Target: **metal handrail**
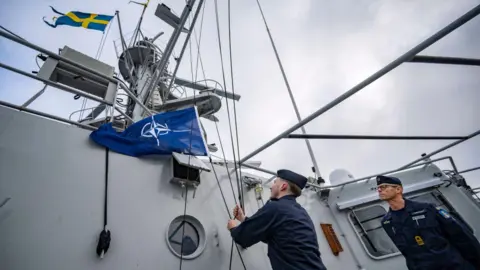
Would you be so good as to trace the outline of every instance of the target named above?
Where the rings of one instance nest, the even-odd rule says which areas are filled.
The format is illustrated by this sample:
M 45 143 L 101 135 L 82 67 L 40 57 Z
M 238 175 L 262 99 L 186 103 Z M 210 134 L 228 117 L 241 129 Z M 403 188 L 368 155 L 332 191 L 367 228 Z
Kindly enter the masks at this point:
M 71 124 L 88 130 L 92 130 L 93 131 L 98 129 L 95 127 L 74 121 L 69 120 L 64 118 L 49 114 L 35 110 L 20 106 L 6 102 L 0 100 L 0 106 L 11 107 L 9 108 L 15 109 L 21 111 L 23 111 L 40 116 L 59 121 L 65 123 Z
M 478 135 L 480 135 L 480 130 L 470 134 L 463 139 L 458 140 L 441 148 L 413 161 L 399 168 L 399 169 L 403 169 L 408 167 L 426 158 L 428 158 L 439 153 L 444 151 L 465 141 L 470 139 Z
M 68 119 L 71 120 L 73 115 L 81 112 L 92 111 L 98 107 L 99 106 L 94 106 L 96 107 L 91 107 L 78 110 L 72 112 L 69 117 Z M 87 118 L 83 118 L 82 120 L 93 119 L 95 118 L 92 117 L 85 117 Z
M 344 186 L 345 185 L 355 183 L 361 181 L 370 179 L 379 175 L 386 175 L 394 173 L 421 166 L 431 164 L 435 162 L 447 159 L 449 160 L 456 174 L 457 172 L 458 174 L 457 168 L 451 156 L 448 156 L 440 158 L 421 163 L 418 163 L 402 169 L 397 169 L 384 172 L 375 174 L 368 176 L 356 179 L 342 183 L 334 185 L 324 186 L 318 187 L 321 189 L 326 189 Z
M 82 69 L 111 82 L 116 84 L 116 80 L 113 78 L 105 75 L 83 65 L 66 58 L 55 53 L 51 51 L 47 50 L 27 41 L 22 39 L 3 31 L 0 31 L 0 36 L 2 36 L 13 41 L 25 46 L 42 53 L 47 55 L 57 60 L 59 60 L 72 65 L 78 68 Z
M 25 76 L 42 82 L 46 84 L 65 91 L 68 92 L 79 95 L 98 102 L 105 104 L 111 105 L 113 104 L 103 99 L 88 93 L 75 89 L 75 88 L 60 84 L 57 83 L 47 79 L 44 79 L 29 73 L 13 67 L 0 62 L 0 67 Z
M 428 165 L 433 163 L 439 161 L 447 159 L 449 160 L 454 172 L 457 174 L 459 173 L 457 169 L 456 165 L 451 156 L 444 157 L 432 160 L 422 163 L 415 164 L 403 169 L 397 169 L 375 174 L 368 176 L 356 179 L 343 183 L 334 185 L 324 186 L 319 185 L 312 183 L 307 183 L 307 185 L 313 187 L 317 188 L 321 190 L 338 187 L 368 179 L 375 177 L 379 175 L 385 175 L 406 170 L 424 165 Z M 260 168 L 246 164 L 239 164 L 240 166 L 259 171 L 273 175 L 276 175 L 276 173 L 272 171 L 266 169 Z M 269 181 L 263 184 L 271 182 Z
M 112 77 L 107 76 L 83 65 L 66 58 L 48 50 L 41 48 L 41 47 L 22 39 L 3 31 L 0 31 L 0 35 L 15 42 L 47 55 L 55 59 L 72 65 L 83 70 L 91 73 L 112 83 L 119 84 L 126 93 L 138 104 L 151 115 L 152 115 L 151 111 L 141 102 L 137 99 L 135 95 L 131 92 L 128 86 L 121 80 L 114 76 Z M 78 90 L 67 86 L 61 85 L 49 80 L 43 79 L 26 72 L 2 63 L 0 63 L 0 67 L 43 82 L 47 84 L 63 90 L 69 92 L 91 99 L 98 102 L 112 106 L 113 104 L 95 96 Z
M 321 108 L 306 117 L 301 121 L 287 129 L 274 138 L 242 158 L 239 162 L 243 163 L 277 142 L 293 132 L 334 107 L 355 94 L 367 86 L 399 66 L 403 63 L 409 60 L 428 47 L 475 17 L 480 13 L 480 5 L 478 5 L 448 25 L 402 55 L 361 82 L 352 88 L 336 98 Z
M 477 170 L 480 170 L 480 166 L 478 167 L 476 167 L 460 171 L 457 173 L 460 174 L 465 173 Z

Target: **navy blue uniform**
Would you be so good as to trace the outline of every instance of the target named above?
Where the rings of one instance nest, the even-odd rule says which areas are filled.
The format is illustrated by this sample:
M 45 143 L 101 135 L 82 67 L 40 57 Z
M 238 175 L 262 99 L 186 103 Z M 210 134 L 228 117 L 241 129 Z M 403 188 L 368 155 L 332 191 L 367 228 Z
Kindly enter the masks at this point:
M 278 199 L 272 199 L 260 209 L 251 217 L 247 218 L 238 226 L 231 230 L 231 234 L 236 243 L 245 248 L 249 247 L 261 241 L 268 244 L 268 254 L 273 270 L 326 270 L 321 259 L 315 230 L 313 223 L 305 210 L 296 201 L 294 196 L 288 195 Z
M 431 204 L 416 202 L 409 200 L 405 200 L 405 208 L 397 211 L 390 210 L 382 220 L 382 226 L 404 256 L 409 270 L 476 270 L 480 269 L 480 245 L 474 235 L 470 233 L 466 227 L 447 213 L 445 210 L 436 208 Z

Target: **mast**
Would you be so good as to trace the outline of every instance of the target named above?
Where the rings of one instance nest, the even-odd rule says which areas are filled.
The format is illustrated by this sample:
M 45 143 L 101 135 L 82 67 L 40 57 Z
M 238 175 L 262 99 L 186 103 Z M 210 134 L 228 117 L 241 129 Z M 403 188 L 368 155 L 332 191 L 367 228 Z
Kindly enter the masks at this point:
M 163 88 L 160 84 L 167 77 L 166 70 L 167 65 L 174 48 L 182 32 L 186 32 L 184 27 L 196 0 L 189 0 L 187 4 L 184 8 L 180 19 L 171 13 L 169 8 L 162 4 L 157 7 L 156 15 L 161 19 L 166 20 L 164 18 L 172 19 L 175 23 L 165 21 L 175 28 L 165 49 L 163 52 L 153 43 L 161 33 L 151 39 L 146 38 L 140 39 L 139 35 L 141 32 L 140 28 L 146 8 L 148 7 L 149 1 L 144 4 L 132 1 L 131 2 L 145 6 L 144 7 L 128 48 L 126 48 L 126 42 L 122 39 L 123 51 L 119 58 L 119 66 L 120 72 L 123 78 L 130 83 L 131 90 L 137 94 L 137 97 L 145 106 L 148 102 L 149 98 L 153 97 L 152 105 L 162 105 L 167 97 L 163 95 Z M 138 121 L 144 118 L 146 112 L 144 106 L 134 103 L 127 110 L 127 114 L 130 114 L 134 121 Z M 194 27 L 195 21 L 193 21 L 189 31 Z M 185 42 L 187 42 L 191 35 L 188 35 Z M 197 8 L 201 8 L 202 0 Z

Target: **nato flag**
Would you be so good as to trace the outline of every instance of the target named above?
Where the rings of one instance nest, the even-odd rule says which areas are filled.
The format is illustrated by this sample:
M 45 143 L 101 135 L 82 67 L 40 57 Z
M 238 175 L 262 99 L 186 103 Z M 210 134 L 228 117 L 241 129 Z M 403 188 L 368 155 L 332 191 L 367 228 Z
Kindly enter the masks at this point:
M 90 138 L 97 143 L 113 151 L 134 157 L 154 154 L 165 155 L 169 155 L 174 152 L 197 156 L 208 156 L 208 151 L 200 125 L 198 114 L 196 107 L 189 108 L 175 111 L 166 112 L 150 116 L 133 124 L 120 133 L 114 130 L 111 123 L 103 124 L 98 130 L 94 131 L 90 134 Z

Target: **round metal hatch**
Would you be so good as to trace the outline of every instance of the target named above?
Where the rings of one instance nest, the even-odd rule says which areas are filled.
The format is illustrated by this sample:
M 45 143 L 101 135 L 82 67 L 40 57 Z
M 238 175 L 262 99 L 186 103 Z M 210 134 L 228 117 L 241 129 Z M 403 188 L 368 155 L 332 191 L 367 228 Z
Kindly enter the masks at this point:
M 192 216 L 186 215 L 177 217 L 171 221 L 167 230 L 166 235 L 167 245 L 172 253 L 178 257 L 184 259 L 193 259 L 199 256 L 205 248 L 206 240 L 204 227 L 197 219 Z

